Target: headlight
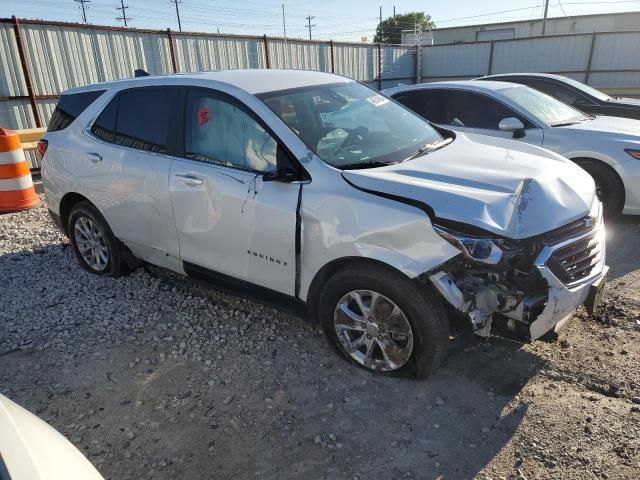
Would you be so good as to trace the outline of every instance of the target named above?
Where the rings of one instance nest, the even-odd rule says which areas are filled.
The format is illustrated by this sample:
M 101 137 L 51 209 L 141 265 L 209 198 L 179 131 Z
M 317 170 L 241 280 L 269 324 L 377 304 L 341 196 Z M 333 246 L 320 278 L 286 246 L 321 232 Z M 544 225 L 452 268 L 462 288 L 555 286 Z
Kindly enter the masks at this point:
M 460 250 L 468 257 L 479 262 L 495 265 L 501 261 L 503 255 L 503 251 L 491 238 L 478 238 L 465 235 L 445 229 L 434 224 L 433 228 L 441 237 Z
M 625 149 L 625 152 L 635 159 L 638 160 L 640 160 L 640 150 L 629 149 Z

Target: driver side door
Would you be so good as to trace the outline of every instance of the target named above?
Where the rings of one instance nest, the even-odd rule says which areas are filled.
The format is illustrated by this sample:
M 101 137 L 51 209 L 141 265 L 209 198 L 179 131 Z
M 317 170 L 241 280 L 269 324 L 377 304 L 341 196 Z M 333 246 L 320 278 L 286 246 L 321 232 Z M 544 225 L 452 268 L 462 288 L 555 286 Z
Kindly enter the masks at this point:
M 187 273 L 194 276 L 220 280 L 220 274 L 238 279 L 289 295 L 295 295 L 295 248 L 297 209 L 300 184 L 264 180 L 264 174 L 273 173 L 285 162 L 289 161 L 286 151 L 264 123 L 247 107 L 229 95 L 214 90 L 201 88 L 187 88 L 185 94 L 183 131 L 184 140 L 179 157 L 174 159 L 170 170 L 169 185 L 181 255 Z

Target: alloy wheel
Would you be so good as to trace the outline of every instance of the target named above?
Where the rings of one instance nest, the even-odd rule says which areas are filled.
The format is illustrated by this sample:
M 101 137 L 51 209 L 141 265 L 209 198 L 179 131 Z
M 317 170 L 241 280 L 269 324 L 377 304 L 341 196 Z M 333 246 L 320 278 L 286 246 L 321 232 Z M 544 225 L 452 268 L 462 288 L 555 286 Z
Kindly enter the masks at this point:
M 392 371 L 400 368 L 407 363 L 413 353 L 413 331 L 407 317 L 400 307 L 387 297 L 377 292 L 369 290 L 354 290 L 343 296 L 336 306 L 334 313 L 334 323 L 335 331 L 341 346 L 355 361 L 368 369 L 382 371 Z
M 109 261 L 109 252 L 103 235 L 97 224 L 87 217 L 83 217 L 78 218 L 74 226 L 74 238 L 79 252 L 85 262 L 93 269 L 99 272 L 106 269 Z

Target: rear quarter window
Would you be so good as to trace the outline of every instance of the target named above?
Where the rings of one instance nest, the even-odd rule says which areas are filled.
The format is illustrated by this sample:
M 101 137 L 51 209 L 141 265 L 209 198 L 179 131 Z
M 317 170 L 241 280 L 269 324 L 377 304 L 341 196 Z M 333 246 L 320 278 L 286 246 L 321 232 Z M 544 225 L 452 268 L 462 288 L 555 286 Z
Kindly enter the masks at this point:
M 66 94 L 61 96 L 50 120 L 47 130 L 49 132 L 62 130 L 66 128 L 90 105 L 101 95 L 106 91 L 104 90 L 91 91 L 72 94 Z

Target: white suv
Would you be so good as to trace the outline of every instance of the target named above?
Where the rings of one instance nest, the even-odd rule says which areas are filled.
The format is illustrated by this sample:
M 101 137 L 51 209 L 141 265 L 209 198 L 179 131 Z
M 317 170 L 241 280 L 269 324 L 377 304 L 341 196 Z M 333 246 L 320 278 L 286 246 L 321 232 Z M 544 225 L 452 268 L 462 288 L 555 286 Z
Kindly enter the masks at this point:
M 268 301 L 304 307 L 310 319 L 321 322 L 331 343 L 341 355 L 366 369 L 425 377 L 438 366 L 447 348 L 450 312 L 465 315 L 476 334 L 486 336 L 495 330 L 533 340 L 564 323 L 579 305 L 596 306 L 606 273 L 601 206 L 589 175 L 571 162 L 546 150 L 508 140 L 462 134 L 435 128 L 399 104 L 358 83 L 339 76 L 309 71 L 233 71 L 138 78 L 73 89 L 63 94 L 42 143 L 44 188 L 51 215 L 70 238 L 80 264 L 92 273 L 117 276 L 128 272 L 135 258 L 228 288 L 239 288 Z

